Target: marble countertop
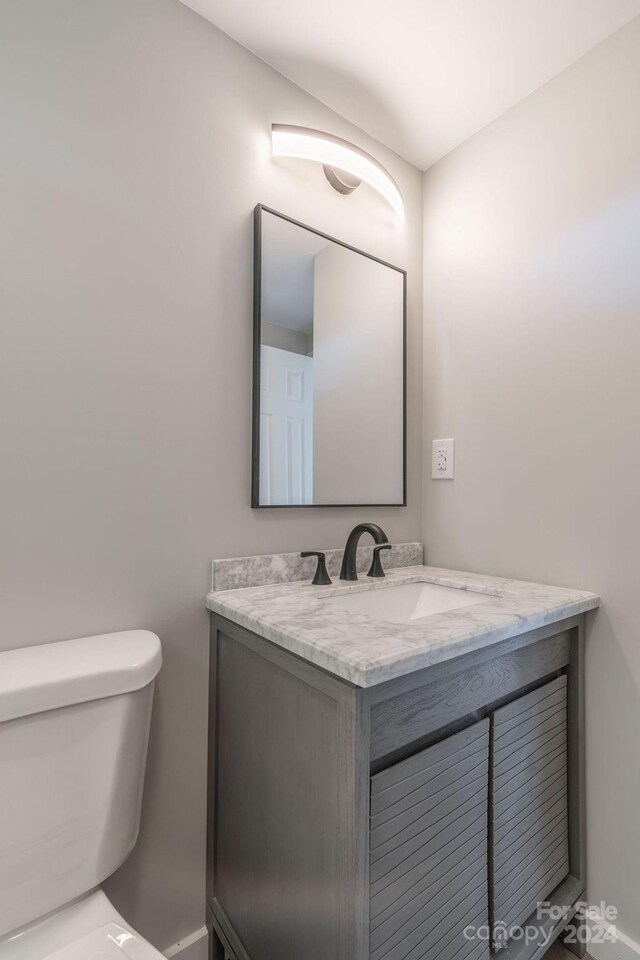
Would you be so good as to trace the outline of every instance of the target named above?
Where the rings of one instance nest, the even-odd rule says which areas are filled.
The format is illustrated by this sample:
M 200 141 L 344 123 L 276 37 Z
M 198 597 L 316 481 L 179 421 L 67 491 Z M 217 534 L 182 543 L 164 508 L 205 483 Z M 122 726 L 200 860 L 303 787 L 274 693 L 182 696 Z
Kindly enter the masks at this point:
M 363 578 L 353 583 L 336 582 L 326 587 L 312 586 L 308 580 L 212 591 L 207 596 L 207 609 L 225 617 L 337 676 L 361 687 L 368 687 L 599 607 L 599 596 L 589 592 L 418 565 L 388 569 L 385 579 L 373 581 Z M 335 596 L 415 582 L 429 582 L 479 593 L 478 603 L 404 623 L 393 623 L 337 607 L 326 601 Z

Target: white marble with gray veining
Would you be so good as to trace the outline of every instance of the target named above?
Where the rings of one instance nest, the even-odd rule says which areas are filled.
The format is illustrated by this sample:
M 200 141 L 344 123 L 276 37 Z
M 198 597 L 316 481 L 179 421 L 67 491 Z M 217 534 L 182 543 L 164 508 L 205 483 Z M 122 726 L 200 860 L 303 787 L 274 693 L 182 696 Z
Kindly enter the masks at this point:
M 371 686 L 599 607 L 599 597 L 589 592 L 417 565 L 388 570 L 385 580 L 348 583 L 336 581 L 329 587 L 315 587 L 308 580 L 210 592 L 207 597 L 208 608 L 337 676 L 363 687 Z M 486 594 L 479 603 L 405 623 L 392 623 L 338 608 L 322 601 L 335 595 L 364 590 L 383 590 L 387 586 L 413 582 L 430 582 Z
M 311 579 L 313 577 L 317 562 L 316 558 L 301 558 L 300 552 L 291 553 L 264 555 L 215 560 L 212 564 L 212 589 L 217 591 Z M 409 543 L 393 544 L 391 550 L 383 552 L 382 558 L 385 569 L 410 566 L 423 562 L 423 546 L 420 542 Z M 338 577 L 342 561 L 343 549 L 324 549 L 328 573 L 332 577 Z M 373 548 L 373 544 L 357 548 L 357 569 L 359 573 L 366 573 L 371 563 Z

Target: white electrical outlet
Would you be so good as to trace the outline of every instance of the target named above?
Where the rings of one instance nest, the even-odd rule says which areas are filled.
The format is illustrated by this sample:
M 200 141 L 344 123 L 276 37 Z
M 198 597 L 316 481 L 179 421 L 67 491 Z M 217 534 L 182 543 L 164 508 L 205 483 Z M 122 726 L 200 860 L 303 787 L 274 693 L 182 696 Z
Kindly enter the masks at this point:
M 432 440 L 432 479 L 454 479 L 454 448 L 455 442 L 453 438 L 448 439 Z

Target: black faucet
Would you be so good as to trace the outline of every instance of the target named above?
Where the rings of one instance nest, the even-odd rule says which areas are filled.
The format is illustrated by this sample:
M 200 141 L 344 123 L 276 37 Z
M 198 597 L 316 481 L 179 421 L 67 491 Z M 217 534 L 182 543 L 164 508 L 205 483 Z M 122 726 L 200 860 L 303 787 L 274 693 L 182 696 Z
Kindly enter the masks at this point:
M 312 581 L 312 585 L 330 585 L 332 582 L 328 574 L 326 566 L 326 557 L 324 552 L 320 551 L 304 551 L 299 555 L 303 558 L 311 557 L 313 556 L 317 557 L 317 565 L 314 577 Z
M 341 580 L 353 581 L 358 579 L 356 563 L 357 549 L 360 538 L 364 533 L 369 533 L 373 538 L 376 544 L 388 543 L 388 538 L 380 526 L 374 523 L 366 522 L 357 525 L 350 533 L 347 540 L 344 552 L 340 575 Z

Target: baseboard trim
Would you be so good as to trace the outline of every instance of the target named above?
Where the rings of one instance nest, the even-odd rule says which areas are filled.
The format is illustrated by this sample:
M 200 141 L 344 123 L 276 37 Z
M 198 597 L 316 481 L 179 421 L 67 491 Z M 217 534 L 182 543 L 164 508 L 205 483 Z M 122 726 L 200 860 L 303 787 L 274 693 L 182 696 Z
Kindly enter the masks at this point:
M 208 960 L 208 932 L 206 926 L 203 926 L 164 951 L 163 955 L 169 960 L 176 958 L 180 960 Z
M 590 937 L 587 948 L 589 956 L 596 960 L 640 960 L 640 944 L 615 927 L 615 941 L 609 940 L 595 944 Z M 205 925 L 178 942 L 163 952 L 167 960 L 208 960 L 208 932 Z M 587 919 L 586 923 L 590 929 L 590 933 L 595 934 L 597 926 L 609 931 L 612 925 L 603 920 Z
M 590 936 L 587 946 L 587 953 L 595 960 L 640 960 L 640 944 L 623 933 L 618 927 L 614 925 L 615 933 L 615 941 L 609 940 L 594 943 Z M 604 928 L 608 933 L 613 927 L 606 920 L 588 918 L 586 922 L 591 934 L 595 934 L 597 928 Z

